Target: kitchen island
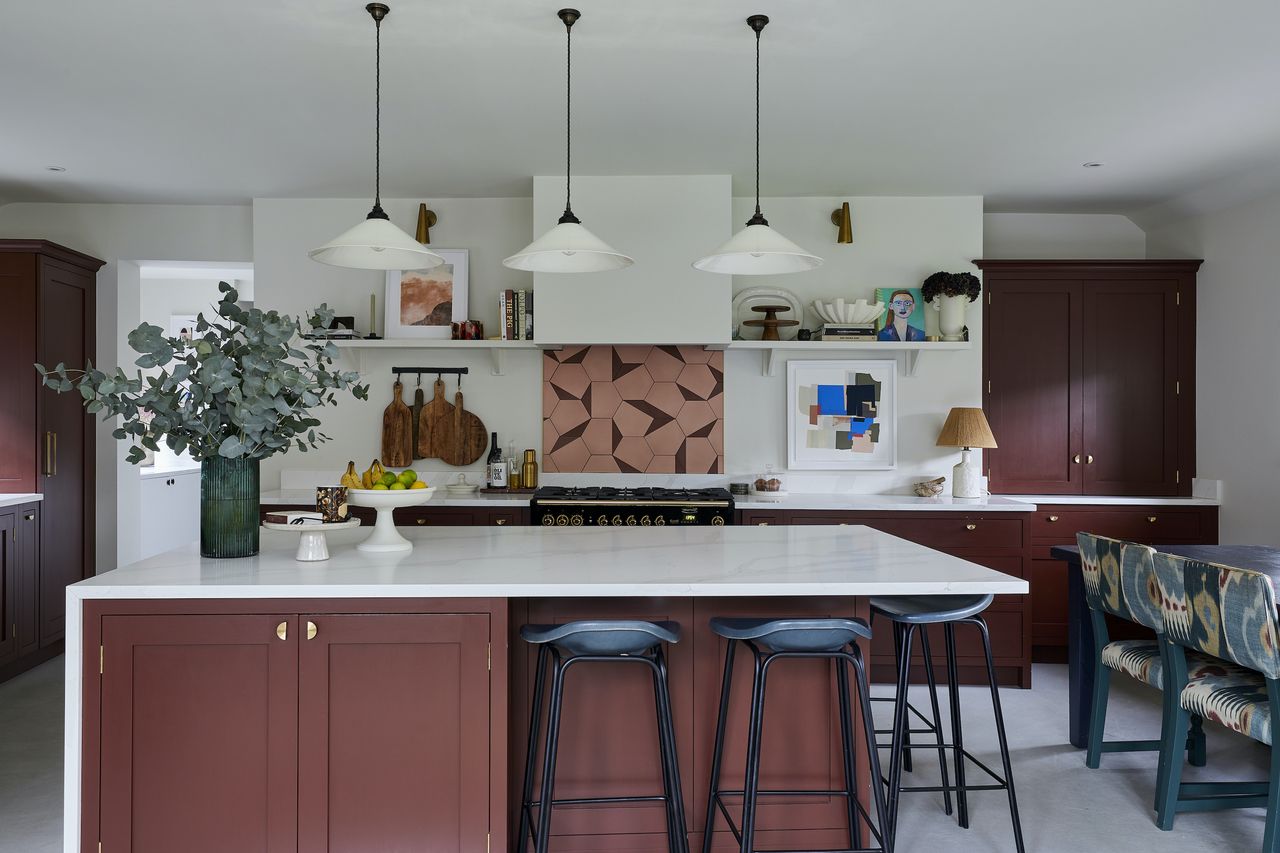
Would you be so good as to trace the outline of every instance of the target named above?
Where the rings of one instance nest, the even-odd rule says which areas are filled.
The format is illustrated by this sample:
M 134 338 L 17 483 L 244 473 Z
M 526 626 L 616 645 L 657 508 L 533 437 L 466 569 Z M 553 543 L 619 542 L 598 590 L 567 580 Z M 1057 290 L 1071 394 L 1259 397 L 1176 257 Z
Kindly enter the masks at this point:
M 404 531 L 416 544 L 411 553 L 380 556 L 355 551 L 362 530 L 330 534 L 331 561 L 311 565 L 294 562 L 295 535 L 264 533 L 259 556 L 240 560 L 204 560 L 192 549 L 163 554 L 74 585 L 68 591 L 65 850 L 297 850 L 508 850 L 513 782 L 523 761 L 524 728 L 530 696 L 530 654 L 513 634 L 524 621 L 560 621 L 583 617 L 673 619 L 683 626 L 682 641 L 670 650 L 671 687 L 691 839 L 699 843 L 722 648 L 705 624 L 713 615 L 868 615 L 867 596 L 894 594 L 1027 593 L 1026 581 L 866 527 L 727 527 L 644 528 L 438 528 Z M 557 792 L 647 793 L 661 785 L 651 704 L 644 680 L 601 670 L 568 687 Z M 822 787 L 841 768 L 832 765 L 836 699 L 826 669 L 798 664 L 771 688 L 763 773 L 794 787 Z M 557 813 L 559 850 L 664 850 L 662 810 L 644 805 Z M 839 836 L 842 803 L 772 803 L 761 809 L 761 845 L 789 839 L 820 846 Z M 741 752 L 728 750 L 726 768 L 741 766 Z

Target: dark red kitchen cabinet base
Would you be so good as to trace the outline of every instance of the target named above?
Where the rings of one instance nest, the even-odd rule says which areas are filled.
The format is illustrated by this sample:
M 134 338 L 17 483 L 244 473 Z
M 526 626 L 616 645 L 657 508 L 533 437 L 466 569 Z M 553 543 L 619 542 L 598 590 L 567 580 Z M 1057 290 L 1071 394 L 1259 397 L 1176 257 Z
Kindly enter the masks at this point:
M 40 554 L 41 522 L 40 503 L 33 503 L 0 508 L 0 596 L 0 682 L 62 654 L 63 643 L 59 640 L 40 646 Z

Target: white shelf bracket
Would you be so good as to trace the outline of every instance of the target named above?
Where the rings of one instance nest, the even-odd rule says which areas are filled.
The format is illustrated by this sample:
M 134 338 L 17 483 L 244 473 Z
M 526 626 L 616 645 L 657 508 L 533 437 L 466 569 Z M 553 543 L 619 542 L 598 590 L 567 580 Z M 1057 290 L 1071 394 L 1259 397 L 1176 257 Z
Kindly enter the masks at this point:
M 762 358 L 762 376 L 767 377 L 771 377 L 776 375 L 776 370 L 775 353 L 778 351 L 774 348 L 770 347 L 761 350 Z
M 906 375 L 914 378 L 917 374 L 919 360 L 923 350 L 917 349 L 906 351 Z
M 489 348 L 491 363 L 491 375 L 496 376 L 502 376 L 505 372 L 505 348 L 498 346 Z

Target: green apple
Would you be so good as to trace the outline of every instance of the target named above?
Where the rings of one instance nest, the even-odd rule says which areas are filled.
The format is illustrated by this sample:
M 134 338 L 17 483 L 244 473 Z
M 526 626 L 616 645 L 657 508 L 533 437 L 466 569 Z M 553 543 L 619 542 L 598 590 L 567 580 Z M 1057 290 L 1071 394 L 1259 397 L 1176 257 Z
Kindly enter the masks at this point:
M 402 483 L 407 487 L 411 485 L 418 480 L 418 474 L 412 469 L 406 469 L 405 471 L 401 472 L 398 479 Z
M 374 490 L 388 490 L 389 487 L 384 483 L 379 482 L 373 485 L 372 488 Z
M 407 488 L 405 484 L 398 481 L 391 484 L 388 488 L 390 490 L 406 490 Z
M 397 475 L 389 471 L 383 473 L 382 481 L 383 485 L 389 487 L 398 481 Z

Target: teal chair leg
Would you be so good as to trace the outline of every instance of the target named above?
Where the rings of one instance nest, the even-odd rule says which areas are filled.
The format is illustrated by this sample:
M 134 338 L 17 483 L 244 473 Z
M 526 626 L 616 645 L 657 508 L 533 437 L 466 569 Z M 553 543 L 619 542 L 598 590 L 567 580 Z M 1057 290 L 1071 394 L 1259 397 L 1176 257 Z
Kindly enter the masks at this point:
M 1268 678 L 1267 683 L 1270 705 L 1273 715 L 1273 731 L 1269 779 L 1263 849 L 1264 853 L 1280 853 L 1280 749 L 1276 749 L 1275 738 L 1276 727 L 1274 715 L 1275 709 L 1280 708 L 1280 680 Z
M 1091 712 L 1090 717 L 1090 731 L 1086 761 L 1086 766 L 1091 769 L 1099 768 L 1103 744 L 1106 715 L 1109 693 L 1111 670 L 1102 664 L 1100 654 L 1095 661 L 1095 670 Z
M 1161 752 L 1162 771 L 1158 773 L 1159 784 L 1156 807 L 1158 828 L 1165 831 L 1172 830 L 1176 813 L 1179 794 L 1181 787 L 1183 767 L 1183 755 L 1185 751 L 1190 719 L 1190 713 L 1182 709 L 1179 704 Z

